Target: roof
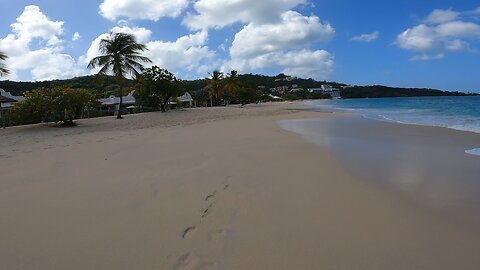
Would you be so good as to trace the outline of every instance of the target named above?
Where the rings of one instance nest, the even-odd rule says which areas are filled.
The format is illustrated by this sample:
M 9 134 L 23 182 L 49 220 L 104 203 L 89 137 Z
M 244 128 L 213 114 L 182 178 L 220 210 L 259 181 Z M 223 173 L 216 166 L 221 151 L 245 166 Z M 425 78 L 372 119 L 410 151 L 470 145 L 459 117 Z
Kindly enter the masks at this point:
M 9 92 L 5 91 L 5 90 L 0 88 L 0 98 L 3 100 L 7 100 L 7 99 L 12 100 L 14 101 L 1 101 L 4 102 L 8 102 L 23 101 L 25 98 L 22 96 L 15 96 L 13 95 Z
M 17 102 L 16 100 L 6 97 L 2 96 L 0 96 L 0 103 L 10 103 Z
M 107 106 L 116 105 L 120 103 L 120 97 L 117 97 L 113 95 L 112 95 L 107 98 L 103 98 L 98 100 L 103 104 L 101 105 Z M 135 98 L 133 95 L 134 91 L 133 91 L 128 94 L 129 95 L 123 96 L 123 105 L 134 105 L 136 102 Z
M 15 96 L 8 92 L 3 89 L 0 88 L 0 103 L 1 108 L 6 109 L 10 108 L 12 105 L 12 103 L 25 100 L 26 99 L 22 96 Z
M 178 97 L 177 99 L 181 102 L 189 102 L 193 101 L 193 99 L 191 95 L 187 92 L 183 95 Z

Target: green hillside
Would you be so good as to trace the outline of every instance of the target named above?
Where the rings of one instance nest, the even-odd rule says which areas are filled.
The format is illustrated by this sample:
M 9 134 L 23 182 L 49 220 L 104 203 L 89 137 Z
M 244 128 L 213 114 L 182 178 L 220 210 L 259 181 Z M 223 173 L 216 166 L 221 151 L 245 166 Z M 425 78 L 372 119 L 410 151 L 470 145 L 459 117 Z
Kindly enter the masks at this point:
M 340 88 L 342 98 L 368 98 L 391 97 L 435 96 L 457 96 L 472 95 L 462 92 L 452 92 L 433 89 L 415 88 L 398 88 L 378 85 L 372 86 L 354 86 L 350 87 L 345 84 L 336 82 L 318 81 L 311 78 L 307 79 L 292 77 L 281 74 L 274 76 L 270 76 L 254 74 L 242 74 L 238 76 L 244 87 L 255 88 L 259 87 L 265 94 L 276 94 L 269 89 L 284 86 L 291 88 L 297 87 L 305 89 L 312 88 L 319 88 L 325 84 Z M 49 88 L 53 86 L 64 86 L 74 88 L 84 88 L 89 90 L 101 97 L 106 97 L 112 94 L 116 94 L 118 87 L 113 77 L 107 77 L 101 85 L 96 76 L 83 76 L 70 79 L 33 82 L 0 81 L 0 87 L 10 92 L 15 95 L 19 95 L 25 91 L 41 88 Z M 200 80 L 183 81 L 182 87 L 187 91 L 191 92 L 196 91 L 202 88 L 206 85 L 206 80 Z M 134 87 L 136 82 L 132 80 L 127 80 L 126 87 Z

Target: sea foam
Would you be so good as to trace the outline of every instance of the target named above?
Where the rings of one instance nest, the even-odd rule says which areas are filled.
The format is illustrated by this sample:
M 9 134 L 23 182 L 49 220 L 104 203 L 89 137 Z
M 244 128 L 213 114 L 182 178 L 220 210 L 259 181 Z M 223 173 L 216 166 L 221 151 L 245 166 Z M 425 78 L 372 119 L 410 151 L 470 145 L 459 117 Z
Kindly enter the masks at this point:
M 475 148 L 477 149 L 466 150 L 465 153 L 469 154 L 474 155 L 480 156 L 480 148 Z
M 307 105 L 322 110 L 328 110 L 340 112 L 360 114 L 368 118 L 407 124 L 412 124 L 444 127 L 457 130 L 480 133 L 480 101 L 480 96 L 473 96 L 469 97 L 426 97 L 404 98 L 353 99 L 341 100 L 319 101 L 308 102 Z

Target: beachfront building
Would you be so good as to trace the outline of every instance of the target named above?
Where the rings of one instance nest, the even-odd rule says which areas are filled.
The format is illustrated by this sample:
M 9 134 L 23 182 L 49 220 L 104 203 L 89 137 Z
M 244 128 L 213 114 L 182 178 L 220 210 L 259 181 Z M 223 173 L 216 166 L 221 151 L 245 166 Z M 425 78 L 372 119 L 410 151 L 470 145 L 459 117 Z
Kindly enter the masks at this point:
M 101 104 L 102 108 L 106 109 L 109 111 L 113 111 L 115 116 L 116 115 L 117 115 L 119 109 L 120 101 L 120 97 L 117 97 L 113 95 L 112 95 L 107 98 L 98 99 Z M 136 102 L 135 98 L 133 95 L 134 91 L 133 91 L 128 94 L 129 95 L 123 96 L 123 100 L 122 103 L 123 107 L 127 109 L 132 109 Z
M 337 99 L 341 97 L 340 94 L 340 89 L 335 87 L 330 86 L 332 85 L 325 85 L 327 84 L 323 85 L 322 84 L 321 88 L 308 88 L 308 91 L 312 93 L 316 93 L 329 94 L 333 99 Z
M 102 107 L 103 108 L 109 111 L 113 111 L 115 116 L 118 113 L 120 98 L 112 95 L 107 98 L 98 99 Z M 133 110 L 136 104 L 136 100 L 134 96 L 134 90 L 127 95 L 123 97 L 123 108 L 128 110 L 131 113 L 133 113 Z M 191 95 L 187 91 L 184 95 L 177 97 L 178 102 L 180 102 L 183 107 L 193 107 L 194 101 Z M 172 107 L 176 107 L 177 104 L 176 101 L 171 100 L 168 104 Z
M 6 110 L 10 109 L 14 103 L 21 101 L 25 99 L 23 96 L 15 96 L 8 92 L 3 89 L 0 88 L 0 111 L 1 125 L 4 129 L 5 127 L 7 122 L 5 118 Z
M 25 98 L 22 96 L 15 96 L 8 92 L 3 89 L 0 88 L 0 98 L 1 108 L 5 109 L 9 109 L 15 102 L 23 101 Z
M 183 108 L 184 107 L 193 107 L 194 103 L 194 101 L 191 95 L 187 92 L 181 96 L 177 97 L 178 102 L 180 102 Z

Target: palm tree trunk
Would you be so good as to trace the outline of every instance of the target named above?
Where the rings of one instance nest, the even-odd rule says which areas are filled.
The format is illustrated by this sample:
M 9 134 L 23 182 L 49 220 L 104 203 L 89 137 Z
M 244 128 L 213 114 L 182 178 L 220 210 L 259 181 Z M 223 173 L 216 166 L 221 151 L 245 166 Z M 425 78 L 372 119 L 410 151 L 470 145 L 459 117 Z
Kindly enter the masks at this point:
M 118 110 L 117 115 L 117 119 L 122 119 L 122 115 L 123 101 L 123 86 L 121 83 L 119 89 L 120 99 L 120 101 Z

